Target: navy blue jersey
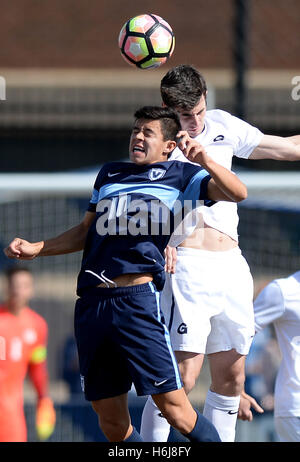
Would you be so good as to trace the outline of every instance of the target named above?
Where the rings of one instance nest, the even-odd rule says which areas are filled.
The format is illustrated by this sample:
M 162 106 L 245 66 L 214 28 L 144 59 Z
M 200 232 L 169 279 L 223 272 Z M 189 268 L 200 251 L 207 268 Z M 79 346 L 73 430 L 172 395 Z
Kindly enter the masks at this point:
M 79 296 L 88 288 L 96 286 L 107 279 L 111 280 L 120 275 L 131 273 L 152 273 L 157 287 L 160 291 L 164 283 L 164 262 L 163 252 L 175 227 L 182 218 L 182 212 L 186 206 L 189 210 L 199 205 L 199 201 L 208 200 L 207 193 L 207 184 L 211 177 L 202 167 L 178 161 L 168 161 L 147 165 L 138 165 L 128 162 L 116 162 L 106 164 L 100 171 L 96 179 L 88 210 L 96 212 L 96 217 L 88 232 L 84 250 L 81 269 L 78 278 L 77 292 Z

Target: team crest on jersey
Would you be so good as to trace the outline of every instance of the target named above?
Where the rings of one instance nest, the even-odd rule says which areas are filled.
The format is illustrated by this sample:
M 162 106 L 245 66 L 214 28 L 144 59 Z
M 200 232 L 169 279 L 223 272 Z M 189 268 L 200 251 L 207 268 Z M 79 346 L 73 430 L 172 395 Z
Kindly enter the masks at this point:
M 167 171 L 161 168 L 153 168 L 149 171 L 148 176 L 151 181 L 162 179 L 165 174 L 166 172 Z

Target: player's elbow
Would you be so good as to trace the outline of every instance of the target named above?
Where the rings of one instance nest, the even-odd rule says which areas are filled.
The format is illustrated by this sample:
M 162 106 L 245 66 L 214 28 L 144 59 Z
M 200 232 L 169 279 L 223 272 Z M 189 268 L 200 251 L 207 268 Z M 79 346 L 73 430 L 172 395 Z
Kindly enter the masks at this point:
M 229 200 L 233 202 L 240 202 L 246 199 L 247 197 L 247 189 L 245 185 L 244 184 L 240 184 L 234 191 L 231 191 L 230 195 L 228 194 Z
M 245 185 L 241 185 L 237 192 L 236 191 L 235 198 L 234 198 L 236 202 L 240 202 L 246 199 L 247 199 L 248 195 L 247 187 Z
M 241 202 L 247 198 L 247 188 L 245 184 L 240 181 L 241 180 L 236 179 L 235 184 L 229 187 L 225 188 L 219 187 L 212 179 L 208 184 L 208 198 L 214 201 L 222 201 Z
M 300 161 L 300 145 L 296 146 L 295 146 L 293 150 L 287 156 L 287 160 L 290 161 Z

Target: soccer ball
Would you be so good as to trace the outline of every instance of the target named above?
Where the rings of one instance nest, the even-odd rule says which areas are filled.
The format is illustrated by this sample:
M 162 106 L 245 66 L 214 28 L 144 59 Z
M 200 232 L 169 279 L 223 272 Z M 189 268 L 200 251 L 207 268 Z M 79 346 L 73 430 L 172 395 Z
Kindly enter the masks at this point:
M 150 14 L 144 14 L 133 17 L 123 25 L 119 35 L 119 46 L 122 55 L 126 62 L 141 69 L 148 69 L 158 67 L 165 63 L 172 54 L 175 46 L 175 38 L 172 29 L 168 23 L 158 15 Z

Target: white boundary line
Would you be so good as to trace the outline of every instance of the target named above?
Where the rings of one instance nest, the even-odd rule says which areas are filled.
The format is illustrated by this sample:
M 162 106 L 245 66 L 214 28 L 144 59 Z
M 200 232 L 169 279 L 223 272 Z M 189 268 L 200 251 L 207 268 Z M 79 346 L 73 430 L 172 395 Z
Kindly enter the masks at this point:
M 89 192 L 92 190 L 98 171 L 98 170 L 88 172 L 76 173 L 23 173 L 25 174 L 12 173 L 0 174 L 0 193 L 7 192 L 22 192 L 26 193 L 37 192 L 55 192 L 60 193 L 65 191 L 76 194 L 76 193 Z M 300 189 L 300 172 L 237 172 L 238 176 L 246 185 L 250 189 Z

